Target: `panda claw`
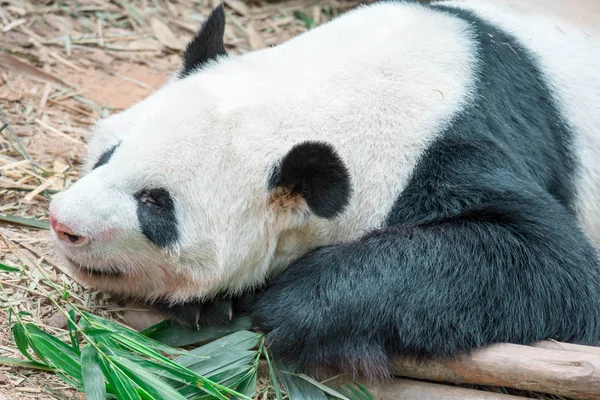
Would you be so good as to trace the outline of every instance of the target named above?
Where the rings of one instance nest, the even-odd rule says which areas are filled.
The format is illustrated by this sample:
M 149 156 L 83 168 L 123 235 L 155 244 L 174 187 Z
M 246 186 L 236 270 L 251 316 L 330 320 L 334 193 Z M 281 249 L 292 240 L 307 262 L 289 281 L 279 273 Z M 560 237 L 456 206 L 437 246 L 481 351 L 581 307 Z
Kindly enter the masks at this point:
M 189 327 L 198 327 L 202 325 L 223 325 L 229 323 L 233 317 L 233 304 L 231 299 L 219 299 L 211 302 L 192 301 L 176 304 L 171 304 L 165 301 L 157 301 L 149 305 L 154 310 L 167 318 L 176 322 L 181 325 Z

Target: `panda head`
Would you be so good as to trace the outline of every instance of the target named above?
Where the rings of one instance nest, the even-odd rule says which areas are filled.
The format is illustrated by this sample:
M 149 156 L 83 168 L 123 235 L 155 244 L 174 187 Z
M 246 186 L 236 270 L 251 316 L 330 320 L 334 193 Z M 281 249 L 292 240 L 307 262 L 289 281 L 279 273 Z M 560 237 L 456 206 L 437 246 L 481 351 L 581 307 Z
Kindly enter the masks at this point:
M 236 77 L 245 64 L 226 54 L 223 45 L 224 13 L 221 5 L 210 16 L 186 50 L 181 68 L 167 84 L 144 100 L 121 112 L 98 122 L 89 146 L 83 175 L 74 185 L 54 198 L 50 206 L 50 219 L 55 248 L 78 280 L 98 290 L 146 301 L 167 299 L 173 302 L 206 298 L 218 293 L 231 293 L 262 284 L 277 266 L 307 250 L 311 221 L 329 221 L 343 211 L 350 194 L 349 176 L 343 162 L 329 144 L 318 142 L 294 142 L 273 139 L 277 126 L 271 113 L 260 113 L 260 100 L 251 105 L 254 93 L 246 93 L 243 86 L 236 85 Z M 287 250 L 282 250 L 283 236 L 295 238 L 286 242 Z

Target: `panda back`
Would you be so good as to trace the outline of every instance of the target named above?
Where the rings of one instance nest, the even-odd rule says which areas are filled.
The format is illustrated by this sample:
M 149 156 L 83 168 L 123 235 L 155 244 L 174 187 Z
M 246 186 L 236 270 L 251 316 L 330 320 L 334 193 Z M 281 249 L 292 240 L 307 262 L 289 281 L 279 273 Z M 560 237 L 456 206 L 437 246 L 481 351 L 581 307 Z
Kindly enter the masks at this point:
M 600 73 L 600 3 L 588 0 L 581 1 L 574 4 L 557 0 L 522 2 L 511 0 L 491 1 L 445 1 L 438 3 L 473 12 L 484 20 L 508 33 L 519 41 L 519 45 L 531 54 L 551 97 L 548 101 L 553 102 L 570 136 L 569 150 L 573 159 L 573 171 L 569 178 L 573 187 L 573 207 L 584 230 L 596 243 L 600 245 Z

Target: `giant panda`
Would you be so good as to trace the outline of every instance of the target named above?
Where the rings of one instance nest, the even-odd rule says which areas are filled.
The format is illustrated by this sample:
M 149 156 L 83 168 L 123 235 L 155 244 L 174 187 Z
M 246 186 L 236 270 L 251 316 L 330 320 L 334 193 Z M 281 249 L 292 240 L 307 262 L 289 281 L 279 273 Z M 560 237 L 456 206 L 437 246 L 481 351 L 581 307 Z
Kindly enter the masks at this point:
M 302 372 L 337 371 L 380 377 L 386 376 L 396 355 L 424 359 L 451 357 L 497 342 L 528 344 L 545 338 L 593 345 L 600 339 L 600 65 L 600 7 L 591 0 L 577 3 L 457 0 L 422 4 L 406 1 L 379 2 L 361 6 L 280 45 L 240 55 L 227 54 L 223 41 L 225 13 L 217 6 L 188 45 L 179 68 L 159 90 L 125 110 L 96 123 L 81 179 L 50 202 L 50 220 L 57 250 L 76 278 L 92 288 L 143 302 L 169 317 L 198 326 L 210 321 L 227 323 L 238 306 L 250 314 L 255 328 L 266 334 L 266 341 L 275 358 Z

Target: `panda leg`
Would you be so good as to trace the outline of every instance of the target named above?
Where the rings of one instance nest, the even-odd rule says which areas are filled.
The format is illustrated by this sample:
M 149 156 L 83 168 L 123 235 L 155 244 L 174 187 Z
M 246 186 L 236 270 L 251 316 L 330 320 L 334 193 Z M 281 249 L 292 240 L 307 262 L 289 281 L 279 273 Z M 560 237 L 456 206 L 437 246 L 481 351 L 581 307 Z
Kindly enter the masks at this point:
M 600 269 L 596 252 L 576 226 L 572 216 L 552 198 L 530 197 L 518 192 L 512 200 L 499 201 L 435 223 L 392 226 L 376 231 L 357 241 L 320 248 L 298 260 L 274 280 L 253 306 L 253 318 L 258 327 L 267 334 L 267 342 L 275 358 L 301 371 L 315 374 L 320 371 L 357 373 L 374 378 L 385 376 L 389 372 L 392 356 L 401 355 L 423 358 L 451 356 L 493 343 L 504 342 L 527 344 L 546 338 L 592 344 L 600 338 Z

